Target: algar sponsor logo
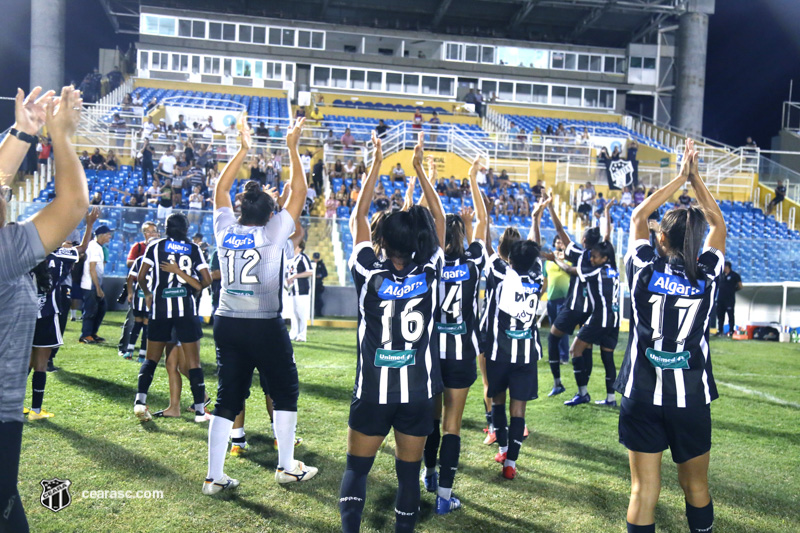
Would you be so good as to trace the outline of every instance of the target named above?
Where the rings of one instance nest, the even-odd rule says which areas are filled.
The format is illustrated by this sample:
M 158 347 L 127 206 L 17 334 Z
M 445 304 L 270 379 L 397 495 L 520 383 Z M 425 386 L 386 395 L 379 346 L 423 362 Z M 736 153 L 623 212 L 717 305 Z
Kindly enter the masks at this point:
M 228 233 L 223 240 L 223 247 L 230 249 L 249 249 L 255 247 L 255 240 L 251 234 L 239 235 L 232 233 Z
M 689 280 L 680 277 L 659 272 L 654 272 L 648 287 L 649 290 L 653 292 L 677 296 L 694 296 L 702 293 L 705 288 L 705 280 L 697 280 L 697 286 L 693 286 Z
M 469 271 L 467 265 L 458 265 L 456 266 L 444 267 L 442 273 L 442 279 L 447 282 L 463 281 L 468 280 L 470 276 Z
M 427 284 L 425 274 L 421 274 L 407 278 L 401 283 L 394 282 L 386 278 L 381 285 L 378 292 L 379 297 L 383 299 L 401 299 L 425 293 L 427 290 Z
M 191 247 L 187 244 L 170 240 L 165 243 L 165 251 L 169 253 L 185 254 L 189 254 L 191 251 Z

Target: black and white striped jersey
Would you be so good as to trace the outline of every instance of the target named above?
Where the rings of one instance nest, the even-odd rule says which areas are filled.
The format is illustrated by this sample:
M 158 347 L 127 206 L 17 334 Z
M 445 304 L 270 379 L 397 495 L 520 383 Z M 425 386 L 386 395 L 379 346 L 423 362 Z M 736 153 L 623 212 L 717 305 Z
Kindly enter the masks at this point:
M 435 315 L 438 304 L 438 285 L 441 279 L 444 257 L 441 248 L 423 265 L 411 262 L 403 271 L 397 272 L 390 261 L 379 261 L 369 240 L 355 245 L 349 264 L 358 295 L 357 370 L 353 396 L 366 402 L 385 404 L 419 402 L 430 398 L 442 391 L 443 387 L 439 365 L 437 337 L 434 333 Z
M 146 311 L 146 304 L 143 291 L 138 285 L 138 276 L 144 256 L 139 256 L 132 264 L 128 274 L 129 278 L 133 278 L 132 288 L 133 290 L 131 304 L 132 309 L 136 311 Z M 151 287 L 154 270 L 151 267 L 146 276 L 147 285 Z
M 593 266 L 588 254 L 581 254 L 577 266 L 578 276 L 582 282 L 586 284 L 592 313 L 588 323 L 594 327 L 609 328 L 619 327 L 620 319 L 619 280 L 619 271 L 609 264 L 605 264 L 597 267 Z
M 585 282 L 581 280 L 579 276 L 571 276 L 570 281 L 569 290 L 565 304 L 570 310 L 586 313 L 592 311 L 591 303 L 588 297 L 588 289 Z M 565 251 L 565 259 L 577 267 L 579 261 L 581 257 L 585 257 L 588 262 L 590 255 L 590 250 L 584 250 L 574 242 L 570 242 Z
M 302 252 L 289 261 L 288 272 L 289 276 L 311 271 L 312 267 L 311 263 L 307 255 Z M 295 279 L 293 284 L 290 286 L 289 293 L 291 296 L 310 295 L 310 277 L 309 277 Z
M 542 358 L 542 351 L 536 321 L 536 313 L 544 279 L 541 263 L 538 259 L 529 272 L 524 275 L 518 275 L 511 268 L 497 253 L 488 259 L 487 274 L 487 301 L 482 322 L 482 331 L 487 346 L 491 346 L 490 353 L 485 354 L 488 359 L 515 364 L 520 363 L 529 364 Z M 513 317 L 503 304 L 504 299 L 517 302 Z M 506 281 L 514 275 L 518 276 L 519 284 L 515 286 Z
M 188 241 L 177 241 L 170 238 L 163 238 L 154 241 L 148 246 L 142 262 L 149 265 L 153 271 L 153 276 L 148 288 L 153 294 L 150 319 L 157 320 L 197 315 L 197 300 L 192 287 L 187 284 L 176 274 L 163 272 L 160 267 L 161 262 L 175 262 L 184 273 L 200 281 L 200 270 L 208 270 L 208 266 L 201 251 L 197 245 Z
M 37 318 L 49 317 L 62 312 L 66 312 L 66 310 L 60 310 L 58 304 L 58 298 L 59 288 L 66 283 L 67 278 L 70 276 L 72 267 L 78 262 L 80 256 L 76 248 L 66 248 L 62 247 L 49 254 L 45 260 L 51 277 L 51 290 L 46 293 L 38 293 L 38 311 Z
M 709 347 L 709 322 L 716 286 L 724 264 L 723 253 L 707 246 L 698 259 L 698 281 L 693 285 L 686 276 L 683 263 L 658 256 L 648 240 L 636 240 L 625 259 L 631 295 L 631 330 L 628 347 L 614 388 L 626 397 L 659 406 L 664 405 L 682 407 L 707 404 L 718 397 L 712 370 Z
M 478 297 L 480 276 L 486 264 L 486 250 L 482 240 L 476 240 L 467 249 L 463 257 L 451 258 L 446 256 L 439 288 L 439 312 L 435 330 L 438 334 L 439 355 L 441 359 L 473 361 L 479 352 L 477 331 Z

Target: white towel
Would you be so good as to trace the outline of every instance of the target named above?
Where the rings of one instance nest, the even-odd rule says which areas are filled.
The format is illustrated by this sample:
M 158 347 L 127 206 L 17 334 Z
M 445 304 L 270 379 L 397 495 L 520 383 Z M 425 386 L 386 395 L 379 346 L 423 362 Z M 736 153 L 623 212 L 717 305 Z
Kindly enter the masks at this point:
M 502 311 L 519 320 L 526 321 L 536 310 L 530 308 L 531 302 L 528 301 L 521 278 L 517 272 L 509 268 L 504 279 L 500 296 L 499 307 Z

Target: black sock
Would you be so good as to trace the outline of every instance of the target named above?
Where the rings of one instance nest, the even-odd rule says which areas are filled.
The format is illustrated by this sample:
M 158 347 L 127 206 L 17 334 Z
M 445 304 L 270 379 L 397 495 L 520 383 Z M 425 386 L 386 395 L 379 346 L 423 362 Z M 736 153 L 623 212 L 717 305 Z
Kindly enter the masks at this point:
M 586 383 L 588 386 L 589 379 L 592 373 L 593 363 L 592 348 L 588 348 L 583 351 L 584 363 L 584 370 L 586 374 Z
M 437 461 L 437 456 L 441 438 L 440 437 L 440 420 L 434 420 L 434 427 L 432 433 L 427 437 L 424 449 L 424 463 L 426 468 L 431 469 L 435 469 Z
M 627 533 L 655 533 L 655 524 L 645 525 L 635 525 L 628 522 L 627 525 Z
M 508 446 L 508 442 L 507 421 L 505 409 L 505 404 L 492 406 L 492 417 L 496 435 L 496 441 L 500 447 Z
M 605 379 L 607 394 L 611 394 L 614 393 L 614 383 L 616 379 L 616 369 L 614 361 L 613 352 L 611 351 L 605 351 L 601 350 L 601 357 L 605 370 Z
M 145 354 L 147 349 L 147 341 L 148 329 L 148 325 L 144 324 L 142 330 L 142 335 L 140 347 L 140 354 Z
M 150 359 L 146 359 L 141 366 L 138 378 L 138 387 L 137 392 L 141 394 L 147 394 L 148 391 L 153 379 L 154 373 L 158 363 Z
M 488 427 L 492 426 L 492 415 L 491 410 L 487 411 L 486 411 L 485 415 L 487 426 Z
M 525 421 L 523 417 L 511 417 L 509 429 L 509 441 L 507 459 L 513 461 L 517 460 L 523 439 L 525 425 Z
M 447 434 L 443 436 L 441 442 L 439 486 L 446 488 L 452 488 L 459 460 L 460 450 L 460 435 Z
M 686 501 L 686 514 L 690 531 L 692 533 L 712 533 L 713 529 L 714 514 L 713 501 L 712 499 L 707 506 L 701 508 L 693 507 Z
M 44 395 L 47 377 L 47 373 L 45 372 L 34 371 L 32 379 L 32 403 L 31 405 L 32 409 L 41 409 Z
M 577 386 L 580 387 L 586 386 L 588 382 L 588 377 L 584 368 L 584 364 L 585 356 L 582 355 L 577 357 L 573 356 L 572 360 L 573 370 L 574 375 Z
M 402 461 L 396 458 L 395 464 L 398 481 L 398 487 L 396 495 L 395 512 L 396 516 L 395 533 L 400 533 L 413 532 L 416 520 L 420 502 L 420 484 L 418 478 L 420 470 L 421 461 L 410 462 Z
M 555 380 L 560 380 L 560 361 L 559 344 L 561 340 L 561 337 L 557 337 L 551 333 L 548 336 L 548 359 L 550 366 L 551 372 Z
M 367 478 L 374 461 L 375 457 L 358 457 L 347 454 L 346 467 L 340 489 L 340 495 L 339 506 L 343 533 L 355 533 L 359 531 L 366 495 Z
M 140 333 L 143 327 L 143 322 L 134 322 L 129 338 L 128 344 L 126 347 L 126 352 L 129 347 L 135 347 L 137 341 Z
M 204 404 L 205 400 L 205 388 L 203 372 L 201 368 L 194 368 L 189 370 L 189 375 L 190 385 L 193 397 L 193 403 L 195 406 Z M 195 414 L 201 415 L 204 414 L 204 411 L 200 411 Z
M 242 436 L 244 437 L 234 437 L 231 439 L 233 444 L 241 445 L 245 443 L 246 443 L 246 437 Z

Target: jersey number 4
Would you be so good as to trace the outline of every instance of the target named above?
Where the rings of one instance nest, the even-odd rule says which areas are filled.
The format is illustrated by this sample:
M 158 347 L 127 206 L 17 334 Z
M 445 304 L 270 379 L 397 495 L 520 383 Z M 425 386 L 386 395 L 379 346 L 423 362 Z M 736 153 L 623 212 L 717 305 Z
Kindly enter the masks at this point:
M 447 291 L 446 295 L 442 304 L 442 310 L 454 319 L 461 315 L 462 285 L 461 283 L 454 283 L 456 284 L 451 284 Z
M 246 261 L 241 270 L 240 279 L 240 283 L 245 284 L 259 284 L 258 276 L 250 273 L 260 260 L 262 258 L 256 249 L 246 249 L 240 257 Z M 227 264 L 228 284 L 234 284 L 236 275 L 235 262 L 236 251 L 231 249 L 227 249 L 224 256 L 227 260 Z
M 691 332 L 702 300 L 696 299 L 679 298 L 675 301 L 674 306 L 678 311 L 678 333 L 675 342 L 682 345 Z M 653 294 L 648 302 L 652 305 L 651 323 L 653 331 L 652 340 L 658 340 L 663 338 L 664 316 L 664 306 L 667 295 L 661 294 Z

